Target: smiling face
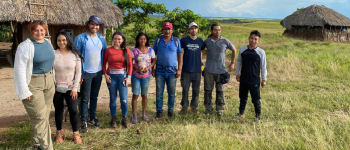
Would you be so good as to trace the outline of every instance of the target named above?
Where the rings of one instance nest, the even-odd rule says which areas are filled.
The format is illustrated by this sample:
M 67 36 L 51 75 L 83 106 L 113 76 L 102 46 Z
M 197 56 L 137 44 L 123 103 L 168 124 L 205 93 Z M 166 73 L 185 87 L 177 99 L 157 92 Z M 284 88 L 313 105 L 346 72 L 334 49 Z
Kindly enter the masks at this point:
M 34 40 L 36 41 L 40 41 L 44 40 L 44 38 L 46 33 L 44 28 L 40 25 L 38 25 L 35 29 L 31 31 L 31 34 Z
M 100 28 L 100 25 L 96 24 L 94 21 L 91 21 L 88 23 L 89 31 L 90 32 L 94 34 L 97 33 Z
M 138 40 L 140 46 L 145 46 L 147 41 L 146 37 L 144 36 L 140 36 Z
M 58 45 L 60 49 L 66 49 L 67 47 L 67 40 L 65 36 L 61 34 L 61 36 L 60 34 L 57 38 L 57 45 Z
M 252 47 L 257 47 L 257 45 L 260 41 L 260 37 L 258 35 L 254 34 L 252 34 L 249 38 L 249 46 Z
M 113 43 L 115 47 L 121 47 L 121 45 L 124 41 L 121 35 L 114 35 L 113 39 Z

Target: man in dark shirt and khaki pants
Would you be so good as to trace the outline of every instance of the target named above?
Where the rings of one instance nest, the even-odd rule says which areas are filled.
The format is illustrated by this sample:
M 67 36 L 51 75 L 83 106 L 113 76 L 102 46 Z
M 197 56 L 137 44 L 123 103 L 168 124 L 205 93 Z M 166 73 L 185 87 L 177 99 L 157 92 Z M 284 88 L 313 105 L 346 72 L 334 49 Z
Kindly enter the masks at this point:
M 250 33 L 249 40 L 249 45 L 242 46 L 239 51 L 237 60 L 236 73 L 236 81 L 240 82 L 239 89 L 239 96 L 240 100 L 239 113 L 233 117 L 238 118 L 243 118 L 245 109 L 247 103 L 248 95 L 248 91 L 250 91 L 252 101 L 254 105 L 255 111 L 255 118 L 254 123 L 258 123 L 260 119 L 261 108 L 260 95 L 260 86 L 261 84 L 262 89 L 266 84 L 267 77 L 266 62 L 266 58 L 265 51 L 256 45 L 260 42 L 260 34 L 258 30 L 254 30 Z M 262 79 L 260 83 L 260 72 L 261 70 Z

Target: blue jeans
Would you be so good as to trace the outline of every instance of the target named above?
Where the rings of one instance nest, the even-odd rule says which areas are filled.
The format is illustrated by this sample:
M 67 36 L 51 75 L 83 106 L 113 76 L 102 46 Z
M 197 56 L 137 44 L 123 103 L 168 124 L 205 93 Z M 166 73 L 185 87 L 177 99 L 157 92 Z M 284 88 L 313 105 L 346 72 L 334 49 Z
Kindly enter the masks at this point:
M 90 120 L 95 119 L 96 117 L 97 100 L 101 84 L 102 78 L 102 71 L 100 71 L 96 73 L 90 73 L 84 72 L 84 78 L 82 83 L 80 93 L 81 91 L 81 99 L 80 106 L 81 112 L 80 110 L 81 116 L 81 120 L 82 122 L 86 122 L 87 120 L 87 115 L 89 100 L 90 102 L 89 110 L 90 116 Z
M 119 91 L 120 102 L 121 104 L 122 115 L 123 117 L 127 116 L 128 106 L 128 101 L 127 97 L 128 91 L 128 87 L 123 85 L 123 81 L 126 77 L 126 74 L 109 74 L 109 75 L 111 78 L 111 83 L 107 83 L 107 86 L 109 90 L 110 100 L 110 112 L 112 117 L 115 117 L 116 115 L 116 109 L 117 103 L 116 105 L 117 97 L 117 91 Z
M 150 77 L 144 78 L 139 78 L 134 75 L 133 74 L 131 79 L 132 87 L 132 93 L 135 95 L 139 95 L 140 89 L 141 87 L 141 95 L 147 95 L 148 93 L 148 89 L 149 85 Z
M 163 104 L 163 96 L 165 83 L 167 84 L 168 98 L 168 112 L 173 112 L 174 110 L 174 106 L 176 94 L 176 84 L 177 78 L 176 80 L 175 74 L 168 75 L 156 74 L 156 111 L 159 112 L 163 112 L 163 108 L 162 110 Z

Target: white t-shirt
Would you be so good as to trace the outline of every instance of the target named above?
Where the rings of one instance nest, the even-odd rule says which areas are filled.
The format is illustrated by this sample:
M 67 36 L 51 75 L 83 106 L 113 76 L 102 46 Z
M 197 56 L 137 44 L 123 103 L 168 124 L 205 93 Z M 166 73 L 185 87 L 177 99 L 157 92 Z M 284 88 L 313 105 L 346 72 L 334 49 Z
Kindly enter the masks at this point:
M 86 42 L 86 46 L 85 63 L 85 71 L 89 73 L 94 73 L 98 72 L 102 70 L 102 64 L 101 55 L 102 47 L 102 42 L 98 37 L 97 35 L 93 37 L 92 38 L 89 34 L 88 37 L 88 41 Z

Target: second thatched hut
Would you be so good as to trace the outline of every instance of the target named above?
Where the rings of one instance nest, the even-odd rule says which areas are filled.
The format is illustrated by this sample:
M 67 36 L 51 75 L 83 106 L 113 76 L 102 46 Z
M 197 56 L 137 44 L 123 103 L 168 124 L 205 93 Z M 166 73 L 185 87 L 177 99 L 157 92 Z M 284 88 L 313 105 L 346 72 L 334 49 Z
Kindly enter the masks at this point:
M 331 9 L 324 6 L 315 5 L 311 5 L 311 6 L 301 9 L 288 16 L 282 20 L 280 24 L 286 28 L 283 34 L 284 35 L 292 37 L 310 40 L 316 40 L 336 42 L 350 42 L 349 30 L 350 28 L 350 19 L 339 13 Z

